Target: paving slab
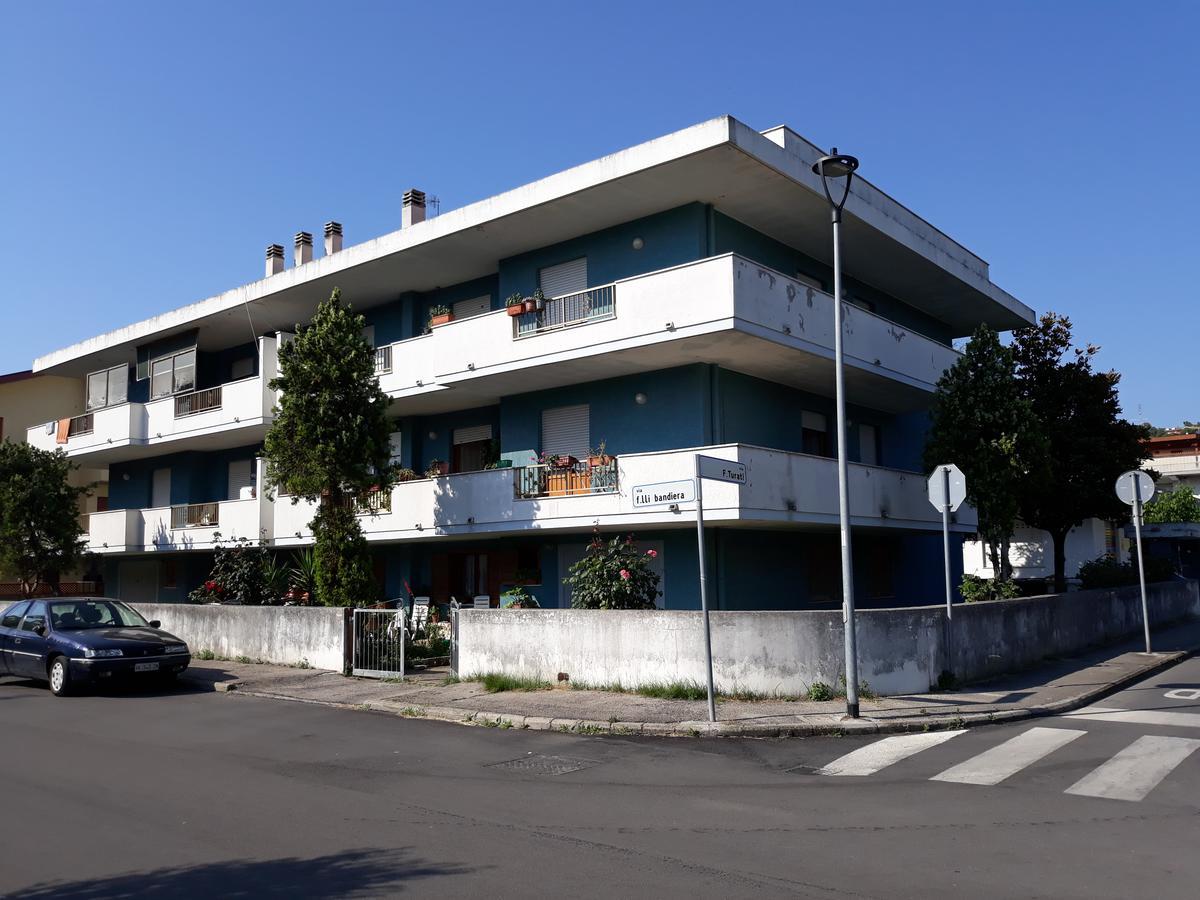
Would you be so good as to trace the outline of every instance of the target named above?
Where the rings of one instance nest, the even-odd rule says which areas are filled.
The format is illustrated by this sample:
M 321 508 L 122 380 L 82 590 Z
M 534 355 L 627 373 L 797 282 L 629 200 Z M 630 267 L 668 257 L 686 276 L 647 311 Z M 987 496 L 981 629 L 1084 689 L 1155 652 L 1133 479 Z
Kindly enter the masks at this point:
M 489 693 L 479 681 L 450 682 L 445 671 L 420 672 L 401 680 L 352 679 L 332 671 L 217 660 L 195 660 L 184 677 L 194 685 L 262 697 L 370 709 L 399 715 L 471 724 L 572 732 L 690 736 L 774 736 L 898 732 L 996 723 L 1059 713 L 1083 706 L 1148 675 L 1179 662 L 1200 649 L 1200 619 L 1156 631 L 1153 655 L 1142 652 L 1140 640 L 1098 648 L 1067 658 L 1047 660 L 1043 666 L 955 690 L 862 700 L 860 719 L 844 717 L 844 701 L 720 700 L 715 724 L 707 721 L 706 701 L 666 700 L 625 693 L 555 687 L 544 690 Z

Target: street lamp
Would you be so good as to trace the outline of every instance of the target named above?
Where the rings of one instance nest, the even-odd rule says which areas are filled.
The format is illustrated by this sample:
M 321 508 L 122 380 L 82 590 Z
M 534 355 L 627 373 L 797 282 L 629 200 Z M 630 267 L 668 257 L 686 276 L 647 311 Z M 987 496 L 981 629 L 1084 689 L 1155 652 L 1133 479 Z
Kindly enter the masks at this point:
M 833 233 L 833 271 L 837 448 L 839 511 L 844 619 L 847 715 L 853 718 L 859 717 L 859 698 L 851 537 L 848 507 L 848 482 L 844 385 L 843 329 L 839 227 L 853 176 L 859 165 L 856 157 L 840 154 L 835 146 L 829 155 L 821 157 L 811 168 L 820 178 L 830 207 Z M 834 198 L 840 186 L 840 199 Z M 831 179 L 836 183 L 831 191 Z

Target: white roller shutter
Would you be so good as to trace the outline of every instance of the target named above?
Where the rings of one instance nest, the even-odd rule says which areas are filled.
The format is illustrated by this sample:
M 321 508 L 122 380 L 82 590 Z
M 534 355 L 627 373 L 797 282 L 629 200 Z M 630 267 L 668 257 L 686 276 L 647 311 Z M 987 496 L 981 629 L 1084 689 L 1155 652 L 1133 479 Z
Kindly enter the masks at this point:
M 458 445 L 485 440 L 490 440 L 492 437 L 492 425 L 483 425 L 470 427 L 453 429 L 453 444 Z
M 543 453 L 553 455 L 570 455 L 580 459 L 586 457 L 590 448 L 590 409 L 587 404 L 543 410 L 542 416 L 542 434 L 541 449 Z
M 228 500 L 252 499 L 254 495 L 254 480 L 253 460 L 233 460 L 228 463 Z
M 539 271 L 539 286 L 547 299 L 586 291 L 588 287 L 587 258 L 582 257 L 577 259 L 556 265 L 543 268 Z
M 455 320 L 468 318 L 484 314 L 490 311 L 490 294 L 478 297 L 460 301 L 453 304 L 452 310 Z

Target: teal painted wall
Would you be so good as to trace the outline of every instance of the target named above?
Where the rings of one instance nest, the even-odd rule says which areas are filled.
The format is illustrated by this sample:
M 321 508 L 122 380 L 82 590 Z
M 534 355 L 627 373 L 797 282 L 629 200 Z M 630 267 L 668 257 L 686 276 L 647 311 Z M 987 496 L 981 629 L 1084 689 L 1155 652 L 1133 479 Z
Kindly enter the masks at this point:
M 219 501 L 227 499 L 228 477 L 228 465 L 230 461 L 254 458 L 262 452 L 260 444 L 211 452 L 184 452 L 114 464 L 110 468 L 109 509 L 129 509 L 150 507 L 153 471 L 160 468 L 171 468 L 171 505 Z

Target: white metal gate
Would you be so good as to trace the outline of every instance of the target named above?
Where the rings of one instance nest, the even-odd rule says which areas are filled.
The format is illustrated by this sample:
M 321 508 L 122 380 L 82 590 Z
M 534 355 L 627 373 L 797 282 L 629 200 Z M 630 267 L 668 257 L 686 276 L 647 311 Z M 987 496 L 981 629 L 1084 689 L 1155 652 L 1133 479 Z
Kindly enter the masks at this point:
M 398 609 L 354 609 L 353 614 L 352 638 L 353 642 L 352 671 L 353 676 L 380 678 L 399 678 L 405 675 L 405 641 L 407 630 L 406 610 L 402 607 Z

